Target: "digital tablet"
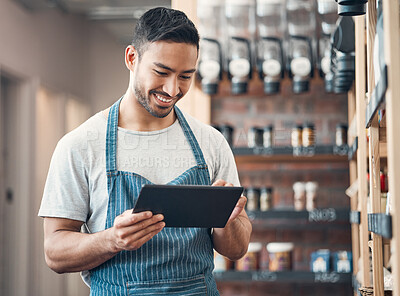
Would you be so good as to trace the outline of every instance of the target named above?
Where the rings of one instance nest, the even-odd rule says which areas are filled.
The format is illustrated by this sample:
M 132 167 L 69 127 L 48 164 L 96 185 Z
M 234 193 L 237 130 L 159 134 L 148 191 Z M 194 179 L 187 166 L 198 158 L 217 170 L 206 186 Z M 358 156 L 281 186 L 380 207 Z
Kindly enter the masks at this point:
M 224 228 L 231 214 L 243 191 L 243 187 L 190 185 L 149 185 L 145 184 L 142 188 L 137 202 L 133 210 L 133 213 L 146 211 L 150 211 L 154 214 L 164 214 L 165 227 L 187 227 Z

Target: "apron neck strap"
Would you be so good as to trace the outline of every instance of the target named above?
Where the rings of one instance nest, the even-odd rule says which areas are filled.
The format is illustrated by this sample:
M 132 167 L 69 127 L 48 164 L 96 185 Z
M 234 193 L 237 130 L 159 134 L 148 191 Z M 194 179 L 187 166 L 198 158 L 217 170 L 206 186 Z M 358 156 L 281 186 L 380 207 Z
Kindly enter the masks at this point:
M 118 123 L 119 109 L 120 103 L 123 97 L 121 97 L 118 101 L 113 104 L 109 111 L 107 126 L 106 141 L 106 171 L 108 172 L 116 170 L 117 166 L 116 162 L 117 146 Z

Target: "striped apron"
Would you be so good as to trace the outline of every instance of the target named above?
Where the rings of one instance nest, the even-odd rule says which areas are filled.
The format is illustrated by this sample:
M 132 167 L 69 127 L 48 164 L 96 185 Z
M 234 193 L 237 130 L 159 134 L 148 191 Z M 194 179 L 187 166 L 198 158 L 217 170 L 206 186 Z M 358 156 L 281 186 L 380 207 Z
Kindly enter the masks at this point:
M 165 228 L 136 251 L 120 251 L 116 256 L 90 271 L 91 295 L 219 295 L 212 273 L 213 267 L 213 248 L 211 236 L 211 229 L 203 228 Z M 133 172 L 118 171 L 116 165 L 117 139 L 119 106 L 122 98 L 111 107 L 108 118 L 106 141 L 106 163 L 109 199 L 105 229 L 112 227 L 115 218 L 126 210 L 134 208 L 140 191 L 144 184 L 152 184 L 149 180 Z M 180 110 L 175 107 L 178 120 L 192 149 L 197 165 L 187 170 L 181 175 L 168 183 L 172 185 L 210 185 L 209 171 L 198 143 L 192 131 Z

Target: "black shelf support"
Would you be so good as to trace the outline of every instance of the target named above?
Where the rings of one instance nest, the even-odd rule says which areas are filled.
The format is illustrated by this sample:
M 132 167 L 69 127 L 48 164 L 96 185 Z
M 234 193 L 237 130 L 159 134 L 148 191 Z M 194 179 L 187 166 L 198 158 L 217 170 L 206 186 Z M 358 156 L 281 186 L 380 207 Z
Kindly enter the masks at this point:
M 373 214 L 368 214 L 368 230 L 381 236 L 388 239 L 392 238 L 392 216 L 381 213 L 371 213 Z
M 260 271 L 220 271 L 214 272 L 214 276 L 217 281 L 238 282 L 275 282 L 280 283 L 319 284 L 330 284 L 345 283 L 352 284 L 352 273 L 323 272 L 319 273 L 304 271 L 284 271 L 280 272 Z
M 360 212 L 358 211 L 351 211 L 350 214 L 350 223 L 353 224 L 360 224 L 360 220 L 361 220 L 360 216 Z
M 387 66 L 385 65 L 381 72 L 381 76 L 375 88 L 372 92 L 370 101 L 367 106 L 366 111 L 366 128 L 369 128 L 373 119 L 375 115 L 378 110 L 384 107 L 385 101 L 385 95 L 388 84 L 387 79 Z
M 232 150 L 235 155 L 262 155 L 269 156 L 279 155 L 298 156 L 306 156 L 311 157 L 315 155 L 344 155 L 348 154 L 348 149 L 347 145 L 342 146 L 338 147 L 334 145 L 316 145 L 318 146 L 306 147 L 302 147 L 294 148 L 290 146 L 277 146 L 268 148 L 258 147 L 253 148 L 243 147 L 233 147 Z
M 358 137 L 355 137 L 353 144 L 351 146 L 348 151 L 348 161 L 353 160 L 356 155 L 358 147 Z

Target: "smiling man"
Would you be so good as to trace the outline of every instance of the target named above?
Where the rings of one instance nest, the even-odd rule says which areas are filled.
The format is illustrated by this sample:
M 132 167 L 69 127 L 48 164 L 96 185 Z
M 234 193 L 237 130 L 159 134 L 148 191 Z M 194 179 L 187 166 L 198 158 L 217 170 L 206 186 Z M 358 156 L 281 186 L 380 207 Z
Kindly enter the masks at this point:
M 91 295 L 219 295 L 213 275 L 213 249 L 233 260 L 241 258 L 247 250 L 251 232 L 251 225 L 244 209 L 246 198 L 241 197 L 224 228 L 164 228 L 163 215 L 154 215 L 150 212 L 132 213 L 141 187 L 147 184 L 240 186 L 232 152 L 222 135 L 214 129 L 181 112 L 175 105 L 187 93 L 195 73 L 199 47 L 199 35 L 193 23 L 180 11 L 164 8 L 155 8 L 145 13 L 137 23 L 132 44 L 127 47 L 125 53 L 125 62 L 130 74 L 129 85 L 125 94 L 109 108 L 98 113 L 59 141 L 52 158 L 39 215 L 44 218 L 45 250 L 46 261 L 50 268 L 59 273 L 81 271 L 84 280 L 91 288 Z

